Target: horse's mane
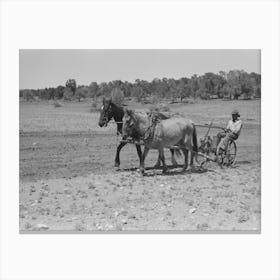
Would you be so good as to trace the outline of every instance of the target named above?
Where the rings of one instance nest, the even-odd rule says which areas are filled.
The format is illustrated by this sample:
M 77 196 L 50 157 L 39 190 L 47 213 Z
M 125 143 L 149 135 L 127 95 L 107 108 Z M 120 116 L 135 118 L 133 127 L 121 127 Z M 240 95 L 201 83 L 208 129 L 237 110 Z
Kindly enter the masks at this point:
M 113 106 L 121 109 L 124 110 L 124 105 L 122 104 L 115 103 L 112 101 L 109 103 Z
M 140 122 L 142 120 L 147 120 L 147 119 L 149 116 L 149 112 L 145 110 L 141 109 L 143 110 L 137 109 L 139 110 L 131 110 L 132 115 L 135 119 L 136 120 L 138 121 L 136 122 Z

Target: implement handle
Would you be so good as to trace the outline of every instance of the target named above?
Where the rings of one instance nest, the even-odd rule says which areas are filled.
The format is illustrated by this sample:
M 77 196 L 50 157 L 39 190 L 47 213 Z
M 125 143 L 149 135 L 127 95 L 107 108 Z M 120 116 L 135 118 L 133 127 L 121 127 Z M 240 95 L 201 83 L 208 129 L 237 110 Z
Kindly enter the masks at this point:
M 206 139 L 209 133 L 213 123 L 213 119 L 209 125 L 208 129 L 205 135 L 204 139 Z
M 210 128 L 222 129 L 223 131 L 224 127 L 217 126 L 203 125 L 201 125 L 195 124 L 196 127 L 209 127 L 210 126 Z

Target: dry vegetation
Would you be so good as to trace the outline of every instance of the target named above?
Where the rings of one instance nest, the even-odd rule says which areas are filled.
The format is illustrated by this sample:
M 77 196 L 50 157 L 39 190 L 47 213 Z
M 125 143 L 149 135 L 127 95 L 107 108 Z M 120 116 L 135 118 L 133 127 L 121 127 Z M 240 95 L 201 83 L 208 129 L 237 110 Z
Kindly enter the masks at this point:
M 20 104 L 20 212 L 20 230 L 73 230 L 77 231 L 92 230 L 116 230 L 120 231 L 135 230 L 260 230 L 261 209 L 260 204 L 260 101 L 212 101 L 191 104 L 172 104 L 168 106 L 170 110 L 182 112 L 196 123 L 200 124 L 209 123 L 212 119 L 216 125 L 225 125 L 233 108 L 239 108 L 244 122 L 244 128 L 237 142 L 238 154 L 236 165 L 232 168 L 220 168 L 214 164 L 208 164 L 202 173 L 191 170 L 182 174 L 179 169 L 172 169 L 168 176 L 161 175 L 161 171 L 148 168 L 147 176 L 143 177 L 137 172 L 138 160 L 135 147 L 131 145 L 126 146 L 121 153 L 121 171 L 115 171 L 113 167 L 117 141 L 115 124 L 110 123 L 107 128 L 98 128 L 98 112 L 90 112 L 92 107 L 90 103 L 65 103 L 59 108 L 47 103 L 32 104 L 24 103 Z M 152 167 L 156 160 L 157 152 L 152 150 L 147 159 L 147 166 Z M 143 108 L 142 104 L 127 104 L 133 108 Z M 206 131 L 199 129 L 197 134 L 201 137 Z

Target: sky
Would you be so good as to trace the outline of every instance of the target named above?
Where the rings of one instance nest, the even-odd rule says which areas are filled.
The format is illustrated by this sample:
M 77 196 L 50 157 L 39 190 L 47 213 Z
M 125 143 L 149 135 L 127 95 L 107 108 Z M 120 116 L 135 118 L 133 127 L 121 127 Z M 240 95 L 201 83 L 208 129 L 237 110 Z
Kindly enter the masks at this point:
M 59 85 L 65 85 L 66 80 L 70 78 L 74 78 L 78 85 L 88 85 L 94 81 L 98 83 L 119 80 L 133 82 L 137 79 L 142 79 L 150 81 L 156 78 L 173 78 L 190 77 L 194 74 L 202 75 L 207 72 L 212 72 L 217 73 L 222 70 L 227 72 L 234 69 L 260 73 L 260 50 L 186 50 L 124 50 L 61 50 L 43 49 L 37 50 L 25 49 L 19 51 L 19 71 L 20 89 L 35 89 L 49 87 L 56 87 Z

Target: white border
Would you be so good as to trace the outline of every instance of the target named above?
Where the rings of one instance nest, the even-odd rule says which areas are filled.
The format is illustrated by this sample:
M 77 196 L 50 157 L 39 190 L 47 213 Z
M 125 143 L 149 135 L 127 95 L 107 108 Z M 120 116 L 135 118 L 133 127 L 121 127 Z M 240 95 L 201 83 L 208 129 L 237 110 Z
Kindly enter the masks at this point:
M 1 1 L 1 8 L 1 163 L 1 228 L 0 261 L 1 279 L 173 279 L 279 279 L 279 186 L 279 142 L 279 33 L 279 1 L 211 1 L 193 1 L 120 2 L 60 1 Z M 253 48 L 262 50 L 262 234 L 258 235 L 87 235 L 19 235 L 18 230 L 18 54 L 19 48 L 190 48 Z

